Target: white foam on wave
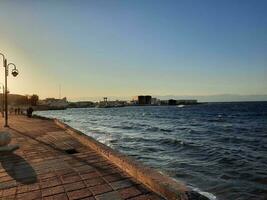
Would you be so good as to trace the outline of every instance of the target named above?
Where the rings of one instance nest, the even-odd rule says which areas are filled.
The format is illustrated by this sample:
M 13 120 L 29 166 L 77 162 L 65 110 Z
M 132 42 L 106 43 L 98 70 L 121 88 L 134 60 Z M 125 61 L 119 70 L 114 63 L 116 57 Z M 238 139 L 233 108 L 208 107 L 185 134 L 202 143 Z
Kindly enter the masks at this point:
M 210 199 L 211 200 L 218 200 L 216 196 L 211 193 L 202 191 L 198 188 L 192 187 L 191 188 L 192 190 L 199 193 L 204 196 Z
M 99 142 L 104 144 L 112 148 L 113 146 L 111 142 L 114 138 L 113 138 L 111 134 L 104 134 L 102 135 L 97 137 L 96 140 L 99 141 Z
M 189 185 L 187 186 L 192 189 L 194 191 L 206 197 L 211 200 L 218 200 L 216 196 L 211 193 L 207 192 L 205 192 L 199 189 L 200 188 L 193 187 Z M 183 182 L 176 179 L 172 177 L 169 177 L 175 181 L 182 183 L 186 185 L 187 184 Z M 162 174 L 165 175 L 165 173 L 161 171 L 158 171 Z

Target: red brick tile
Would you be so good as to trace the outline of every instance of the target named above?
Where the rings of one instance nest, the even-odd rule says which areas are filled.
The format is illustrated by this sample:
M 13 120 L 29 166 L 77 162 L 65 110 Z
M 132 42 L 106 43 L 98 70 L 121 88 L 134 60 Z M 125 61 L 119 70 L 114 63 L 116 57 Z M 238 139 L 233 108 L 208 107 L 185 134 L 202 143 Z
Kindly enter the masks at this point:
M 38 183 L 34 183 L 36 184 L 24 185 L 19 185 L 17 189 L 17 193 L 23 193 L 31 191 L 39 190 L 40 188 Z
M 105 177 L 103 178 L 109 182 L 112 182 L 122 180 L 128 177 L 125 177 L 125 176 L 118 173 L 115 174 L 112 174 L 107 176 L 103 176 Z
M 19 194 L 17 195 L 17 199 L 20 200 L 28 200 L 41 199 L 41 191 L 39 190 L 35 191 Z
M 2 197 L 3 195 L 3 197 L 15 195 L 16 193 L 16 187 L 12 187 L 14 188 L 4 189 L 3 191 Z
M 44 179 L 51 178 L 57 176 L 53 173 L 48 173 L 40 175 L 37 177 L 40 179 Z
M 66 194 L 64 193 L 60 194 L 59 194 L 47 197 L 44 197 L 43 200 L 68 200 L 68 198 Z
M 14 180 L 9 176 L 2 176 L 4 177 L 0 177 L 0 182 L 4 182 Z
M 100 174 L 96 172 L 89 172 L 91 173 L 80 174 L 80 176 L 81 176 L 83 180 L 97 178 L 95 177 L 100 177 Z
M 78 182 L 76 181 L 81 181 L 81 177 L 80 179 L 79 175 L 75 174 L 70 174 L 72 175 L 66 175 L 62 176 L 62 179 L 64 184 L 69 183 Z
M 63 185 L 66 191 L 70 191 L 82 189 L 86 187 L 84 183 L 82 182 L 74 182 L 76 183 L 72 183 Z
M 49 196 L 47 197 L 43 197 L 43 200 L 53 200 L 53 196 Z
M 117 182 L 112 182 L 110 183 L 113 189 L 115 190 L 128 187 L 133 186 L 134 184 L 131 180 L 127 179 L 123 179 L 125 180 L 115 181 Z
M 100 171 L 100 174 L 104 176 L 111 175 L 112 174 L 116 174 L 120 172 L 116 169 L 111 169 L 113 168 L 109 169 L 111 168 L 107 169 L 104 169 Z
M 71 174 L 75 172 L 73 169 L 65 169 L 61 170 L 57 170 L 56 173 L 58 176 L 66 175 Z
M 1 200 L 16 200 L 14 199 L 16 198 L 15 195 L 13 195 L 11 196 L 3 197 L 3 199 L 1 197 Z
M 52 178 L 50 178 L 48 179 L 42 180 L 40 184 L 42 188 L 44 188 L 56 186 L 61 184 L 61 181 L 56 177 Z
M 41 189 L 40 188 L 39 184 L 37 183 L 33 184 L 27 185 L 28 189 L 28 191 L 33 191 Z
M 65 192 L 64 191 L 64 190 L 63 186 L 59 185 L 59 186 L 52 187 L 50 188 L 46 188 L 42 189 L 42 194 L 43 198 L 45 196 L 49 196 L 61 193 Z
M 96 199 L 97 200 L 122 200 L 121 196 L 120 195 L 117 191 L 111 191 L 113 192 L 109 192 L 107 193 L 101 194 L 95 197 Z
M 84 181 L 87 186 L 90 187 L 97 185 L 105 184 L 106 182 L 105 183 L 104 179 L 100 178 L 94 178 L 92 179 L 88 179 Z
M 95 195 L 101 194 L 107 192 L 112 191 L 112 189 L 109 185 L 105 184 L 101 185 L 97 185 L 92 187 L 90 187 L 90 189 L 93 193 Z
M 90 197 L 83 198 L 80 200 L 97 200 L 92 196 Z
M 4 171 L 2 172 L 0 172 L 0 178 L 6 176 L 8 176 L 8 174 Z
M 26 185 L 22 185 L 18 187 L 17 192 L 18 193 L 24 193 L 28 191 L 28 186 Z
M 81 165 L 83 166 L 75 167 L 75 171 L 83 173 L 87 173 L 86 172 L 88 173 L 96 170 L 92 167 L 88 165 Z
M 123 199 L 125 199 L 136 196 L 142 194 L 141 191 L 140 191 L 135 187 L 134 186 L 132 187 L 126 188 L 118 190 L 119 193 Z
M 67 193 L 69 198 L 69 199 L 73 200 L 75 199 L 79 199 L 87 197 L 92 196 L 92 193 L 86 188 L 84 189 L 82 189 L 70 192 Z

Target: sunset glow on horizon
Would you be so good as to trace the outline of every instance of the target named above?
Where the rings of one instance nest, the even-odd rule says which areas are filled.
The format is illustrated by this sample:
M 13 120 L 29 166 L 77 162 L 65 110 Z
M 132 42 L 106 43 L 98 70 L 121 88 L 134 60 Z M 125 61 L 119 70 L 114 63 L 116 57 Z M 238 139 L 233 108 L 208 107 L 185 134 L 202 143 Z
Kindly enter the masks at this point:
M 38 1 L 22 1 L 0 1 L 0 51 L 7 57 L 8 61 L 16 64 L 20 73 L 16 78 L 9 76 L 9 88 L 11 93 L 24 94 L 37 94 L 42 98 L 59 96 L 59 84 L 62 89 L 62 96 L 72 99 L 107 96 L 130 97 L 140 94 L 163 95 L 211 95 L 218 94 L 267 95 L 267 89 L 267 2 L 262 0 L 256 2 L 250 1 L 152 1 L 148 0 L 144 1 Z M 4 72 L 1 58 L 0 63 L 0 83 L 4 82 Z

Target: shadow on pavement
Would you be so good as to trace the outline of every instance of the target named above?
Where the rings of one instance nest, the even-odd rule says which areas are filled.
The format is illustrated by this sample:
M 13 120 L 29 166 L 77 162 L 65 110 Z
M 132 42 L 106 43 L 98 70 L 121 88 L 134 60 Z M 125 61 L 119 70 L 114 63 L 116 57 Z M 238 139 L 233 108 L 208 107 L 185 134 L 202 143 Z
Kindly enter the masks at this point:
M 37 176 L 35 171 L 27 161 L 22 157 L 18 155 L 13 153 L 8 153 L 10 154 L 1 154 L 0 157 L 0 163 L 8 175 L 18 182 L 24 184 L 31 184 L 36 182 L 37 180 Z

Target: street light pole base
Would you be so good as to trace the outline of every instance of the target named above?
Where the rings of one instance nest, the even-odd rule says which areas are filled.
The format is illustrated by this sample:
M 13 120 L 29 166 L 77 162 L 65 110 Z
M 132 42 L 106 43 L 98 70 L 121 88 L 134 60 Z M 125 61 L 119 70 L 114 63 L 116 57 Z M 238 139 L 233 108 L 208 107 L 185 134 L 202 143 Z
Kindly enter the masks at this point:
M 9 128 L 9 125 L 5 125 L 3 126 Z

